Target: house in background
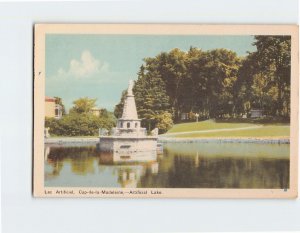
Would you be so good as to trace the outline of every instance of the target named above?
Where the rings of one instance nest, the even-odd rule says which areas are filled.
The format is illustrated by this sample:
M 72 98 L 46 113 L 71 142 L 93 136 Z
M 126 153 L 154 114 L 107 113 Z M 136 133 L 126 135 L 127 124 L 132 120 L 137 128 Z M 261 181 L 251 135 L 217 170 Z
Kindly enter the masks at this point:
M 47 117 L 59 119 L 62 117 L 62 106 L 56 103 L 56 99 L 51 97 L 45 97 L 45 117 Z

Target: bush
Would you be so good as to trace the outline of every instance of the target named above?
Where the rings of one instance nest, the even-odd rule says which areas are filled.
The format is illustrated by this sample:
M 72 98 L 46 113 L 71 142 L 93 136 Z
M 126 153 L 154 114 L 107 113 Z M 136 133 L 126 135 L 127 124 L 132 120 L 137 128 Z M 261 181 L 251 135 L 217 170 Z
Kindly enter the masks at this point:
M 172 114 L 166 111 L 156 116 L 155 119 L 157 123 L 156 122 L 156 126 L 159 130 L 159 133 L 164 133 L 168 131 L 173 125 Z
M 49 131 L 50 135 L 59 136 L 97 136 L 100 128 L 105 128 L 109 130 L 115 125 L 115 119 L 109 115 L 103 117 L 99 117 L 89 113 L 85 113 L 79 114 L 74 112 L 64 116 L 60 119 L 46 118 L 45 121 L 45 127 L 49 127 Z

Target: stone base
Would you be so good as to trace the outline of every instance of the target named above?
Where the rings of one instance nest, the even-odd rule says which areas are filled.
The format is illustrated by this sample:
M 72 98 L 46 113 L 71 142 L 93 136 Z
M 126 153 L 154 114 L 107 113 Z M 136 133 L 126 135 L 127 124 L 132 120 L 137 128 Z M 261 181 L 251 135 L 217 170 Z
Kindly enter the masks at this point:
M 142 137 L 128 137 L 108 136 L 101 136 L 100 139 L 99 147 L 100 151 L 109 152 L 127 153 L 131 153 L 149 151 L 156 151 L 157 145 L 157 137 L 148 136 Z

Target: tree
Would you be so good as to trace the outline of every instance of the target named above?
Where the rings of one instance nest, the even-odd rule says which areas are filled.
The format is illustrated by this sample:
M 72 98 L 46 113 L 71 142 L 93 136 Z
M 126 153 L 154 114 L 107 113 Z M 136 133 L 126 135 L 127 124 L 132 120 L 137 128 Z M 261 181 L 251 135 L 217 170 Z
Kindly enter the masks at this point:
M 171 112 L 169 98 L 167 94 L 165 89 L 165 85 L 160 76 L 158 72 L 153 72 L 145 74 L 140 72 L 139 77 L 135 84 L 133 88 L 133 92 L 135 96 L 136 103 L 138 115 L 142 120 L 142 126 L 146 127 L 149 131 L 155 127 L 155 119 L 156 115 L 160 114 L 163 112 Z
M 49 131 L 50 135 L 65 136 L 97 136 L 99 132 L 99 128 L 105 128 L 109 130 L 115 126 L 115 118 L 111 117 L 112 113 L 106 117 L 99 117 L 92 114 L 79 113 L 73 112 L 74 113 L 65 115 L 60 119 L 46 118 L 45 123 L 45 127 L 49 127 Z
M 134 88 L 137 103 L 138 113 L 143 119 L 142 124 L 149 129 L 155 127 L 156 117 L 165 111 L 171 113 L 174 122 L 179 122 L 181 113 L 190 114 L 198 113 L 201 119 L 231 117 L 240 117 L 245 114 L 249 114 L 250 110 L 254 108 L 259 108 L 269 115 L 290 117 L 290 78 L 291 40 L 290 36 L 256 36 L 253 44 L 257 47 L 257 51 L 249 53 L 244 57 L 238 57 L 234 51 L 222 48 L 206 51 L 192 47 L 186 52 L 176 48 L 168 52 L 161 52 L 156 57 L 146 57 L 138 72 L 138 79 Z M 115 109 L 115 114 L 123 108 L 123 95 L 120 102 Z
M 96 99 L 91 99 L 86 97 L 73 101 L 74 105 L 69 114 L 63 115 L 62 119 L 46 118 L 45 121 L 45 127 L 50 127 L 49 131 L 50 135 L 65 136 L 96 136 L 99 132 L 99 128 L 104 128 L 108 130 L 115 126 L 116 120 L 112 112 L 110 112 L 105 109 L 101 109 L 101 114 L 98 116 L 94 115 L 91 110 L 95 105 Z
M 276 111 L 276 102 L 278 94 L 277 89 L 275 86 L 269 84 L 271 83 L 267 76 L 265 76 L 261 73 L 258 74 L 254 75 L 253 79 L 253 83 L 251 87 L 251 88 L 253 92 L 253 99 L 252 106 L 256 108 L 263 109 L 265 113 L 270 114 L 277 112 Z
M 78 99 L 73 102 L 74 106 L 73 107 L 70 111 L 70 113 L 74 112 L 77 113 L 90 113 L 92 108 L 96 107 L 96 99 L 91 99 L 87 97 L 83 97 Z
M 114 113 L 107 110 L 108 109 L 103 108 L 102 110 L 101 108 L 101 115 L 99 116 L 99 120 L 102 128 L 108 129 L 109 130 L 116 125 L 116 120 L 117 120 L 115 116 L 114 117 Z
M 264 111 L 267 115 L 276 116 L 282 116 L 289 117 L 290 111 L 290 36 L 255 36 L 255 41 L 253 44 L 257 46 L 257 51 L 248 54 L 248 55 L 243 61 L 238 73 L 238 78 L 235 87 L 234 99 L 237 107 L 237 112 L 246 112 L 253 108 L 259 108 Z
M 63 103 L 62 104 L 62 99 L 59 97 L 54 97 L 55 99 L 55 103 L 61 106 L 62 108 L 62 115 L 65 115 L 66 113 L 65 107 Z
M 159 133 L 163 133 L 167 132 L 171 127 L 172 129 L 173 124 L 172 115 L 171 113 L 165 111 L 155 116 L 156 126 L 159 130 Z
M 165 52 L 160 53 L 160 54 L 153 58 L 144 58 L 145 65 L 143 67 L 145 75 L 152 74 L 150 73 L 155 73 L 155 76 L 159 75 L 159 76 L 164 83 L 166 92 L 169 97 L 169 100 L 173 108 L 173 116 L 176 120 L 180 118 L 179 117 L 181 109 L 180 102 L 180 97 L 184 88 L 183 81 L 186 77 L 186 53 L 177 48 L 176 48 L 167 53 Z
M 277 96 L 276 105 L 276 114 L 280 116 L 288 116 L 290 111 L 289 109 L 290 95 L 291 56 L 291 36 L 255 36 L 255 40 L 254 44 L 257 48 L 257 52 L 253 53 L 258 61 L 259 61 L 258 66 L 259 70 L 264 74 L 269 77 L 271 83 L 275 86 L 277 90 L 276 92 Z
M 234 98 L 235 111 L 237 115 L 245 114 L 249 114 L 250 111 L 252 106 L 251 105 L 252 102 L 255 97 L 252 88 L 254 77 L 257 73 L 257 61 L 253 55 L 254 54 L 247 54 L 249 55 L 242 59 L 240 68 L 239 68 L 237 76 L 238 76 L 237 80 L 234 85 L 234 92 L 233 94 Z
M 192 95 L 194 102 L 190 110 L 194 109 L 198 112 L 200 112 L 200 116 L 203 116 L 207 118 L 211 118 L 223 116 L 225 114 L 232 114 L 234 110 L 233 99 L 233 95 L 235 83 L 237 80 L 237 75 L 240 65 L 240 61 L 235 52 L 224 49 L 217 49 L 205 52 L 192 47 L 188 53 L 188 66 L 187 75 L 191 80 L 191 85 L 187 86 L 191 88 L 186 89 L 183 93 L 186 96 Z
M 114 110 L 114 116 L 117 118 L 121 118 L 123 110 L 124 104 L 125 99 L 127 94 L 127 90 L 124 90 L 122 93 L 120 101 L 115 107 Z

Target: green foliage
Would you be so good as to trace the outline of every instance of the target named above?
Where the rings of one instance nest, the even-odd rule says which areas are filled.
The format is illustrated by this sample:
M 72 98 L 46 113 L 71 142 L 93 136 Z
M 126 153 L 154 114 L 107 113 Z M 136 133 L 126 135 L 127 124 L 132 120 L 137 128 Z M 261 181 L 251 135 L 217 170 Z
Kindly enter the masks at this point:
M 234 85 L 237 79 L 237 72 L 240 64 L 240 60 L 234 52 L 224 49 L 217 49 L 212 51 L 202 52 L 201 56 L 196 60 L 192 61 L 202 64 L 195 69 L 195 65 L 191 63 L 194 68 L 190 71 L 190 75 L 196 84 L 194 92 L 198 98 L 195 104 L 194 109 L 206 118 L 213 118 L 222 117 L 227 114 L 232 115 L 233 109 L 233 101 Z
M 205 52 L 196 48 L 190 48 L 189 52 L 184 52 L 178 49 L 174 49 L 167 53 L 161 53 L 154 58 L 148 58 L 144 59 L 145 63 L 140 69 L 138 81 L 145 77 L 148 79 L 159 78 L 166 84 L 163 87 L 170 101 L 173 117 L 178 122 L 181 113 L 196 112 L 200 113 L 201 117 L 219 117 L 225 114 L 231 114 L 233 110 L 233 92 L 234 84 L 237 79 L 237 74 L 240 64 L 240 60 L 234 52 L 224 49 L 218 49 Z M 135 90 L 140 90 L 137 86 Z
M 85 97 L 74 101 L 73 103 L 74 105 L 72 109 L 71 108 L 70 113 L 74 112 L 77 113 L 88 113 L 90 112 L 92 108 L 96 107 L 96 99 L 91 99 L 87 97 Z
M 275 118 L 289 119 L 290 113 L 290 84 L 291 36 L 255 36 L 253 44 L 257 47 L 257 51 L 250 53 L 244 57 L 238 57 L 235 52 L 225 49 L 217 49 L 206 51 L 192 47 L 186 52 L 176 48 L 168 52 L 163 52 L 154 57 L 146 57 L 138 73 L 138 79 L 133 87 L 139 116 L 142 120 L 142 125 L 150 130 L 154 128 L 157 123 L 157 116 L 165 112 L 172 113 L 172 119 L 175 123 L 180 121 L 181 113 L 189 113 L 191 120 L 195 120 L 194 114 L 199 113 L 199 119 L 209 119 L 241 118 L 243 114 L 249 116 L 251 109 L 261 109 L 265 115 Z M 123 93 L 120 103 L 115 107 L 115 114 L 118 118 L 122 111 L 125 94 Z
M 62 104 L 62 99 L 59 97 L 54 97 L 55 99 L 55 103 L 60 105 L 62 108 L 62 115 L 65 115 L 66 113 L 65 107 L 63 103 Z
M 125 98 L 127 94 L 127 90 L 124 90 L 122 93 L 120 102 L 115 106 L 114 111 L 114 116 L 117 118 L 121 118 L 124 105 Z
M 168 53 L 163 52 L 158 55 L 154 58 L 144 58 L 145 64 L 142 68 L 144 69 L 144 75 L 150 77 L 158 77 L 165 83 L 164 88 L 169 98 L 169 103 L 171 104 L 173 116 L 177 119 L 180 114 L 180 106 L 181 104 L 180 99 L 183 89 L 185 88 L 184 83 L 184 79 L 186 79 L 186 69 L 187 71 L 186 62 L 186 53 L 177 48 L 172 50 Z M 138 76 L 141 77 L 141 75 Z
M 145 74 L 141 72 L 139 74 L 139 79 L 135 83 L 133 90 L 135 97 L 138 115 L 142 120 L 142 126 L 146 127 L 149 131 L 155 127 L 156 117 L 161 114 L 165 112 L 169 112 L 171 111 L 170 107 L 169 98 L 167 94 L 166 95 L 165 85 L 160 76 L 157 72 L 153 72 Z
M 45 127 L 50 129 L 49 130 L 50 135 L 63 136 L 97 136 L 99 132 L 99 128 L 104 128 L 109 130 L 115 126 L 116 120 L 113 113 L 109 112 L 105 109 L 102 109 L 100 116 L 97 116 L 92 113 L 91 110 L 95 105 L 95 99 L 83 98 L 74 101 L 74 107 L 71 109 L 69 114 L 65 115 L 60 119 L 48 118 L 45 119 Z
M 156 124 L 156 128 L 160 129 L 159 130 L 159 133 L 164 133 L 171 129 L 173 125 L 172 114 L 168 112 L 164 112 L 156 116 L 155 118 Z
M 50 127 L 49 131 L 50 135 L 63 136 L 94 136 L 98 135 L 99 128 L 103 128 L 110 129 L 115 125 L 115 121 L 111 118 L 103 118 L 90 114 L 83 114 L 74 113 L 63 116 L 61 119 L 52 119 L 46 118 L 45 127 Z
M 269 93 L 274 95 L 271 97 L 276 99 L 276 103 L 274 103 L 274 110 L 273 114 L 281 116 L 288 116 L 290 113 L 290 92 L 291 58 L 291 36 L 255 36 L 255 40 L 254 44 L 257 48 L 257 52 L 255 53 L 255 57 L 259 62 L 257 67 L 260 72 L 264 74 L 270 84 L 268 89 L 274 89 Z M 276 94 L 276 98 L 274 97 Z
M 254 44 L 257 48 L 257 51 L 249 54 L 243 61 L 238 74 L 238 79 L 235 86 L 236 91 L 235 94 L 235 103 L 237 107 L 237 112 L 242 113 L 246 113 L 252 108 L 259 108 L 263 110 L 265 114 L 273 116 L 280 116 L 289 118 L 290 112 L 290 84 L 291 40 L 290 36 L 255 36 L 255 40 Z M 250 102 L 251 108 L 247 109 L 243 108 L 244 102 Z

